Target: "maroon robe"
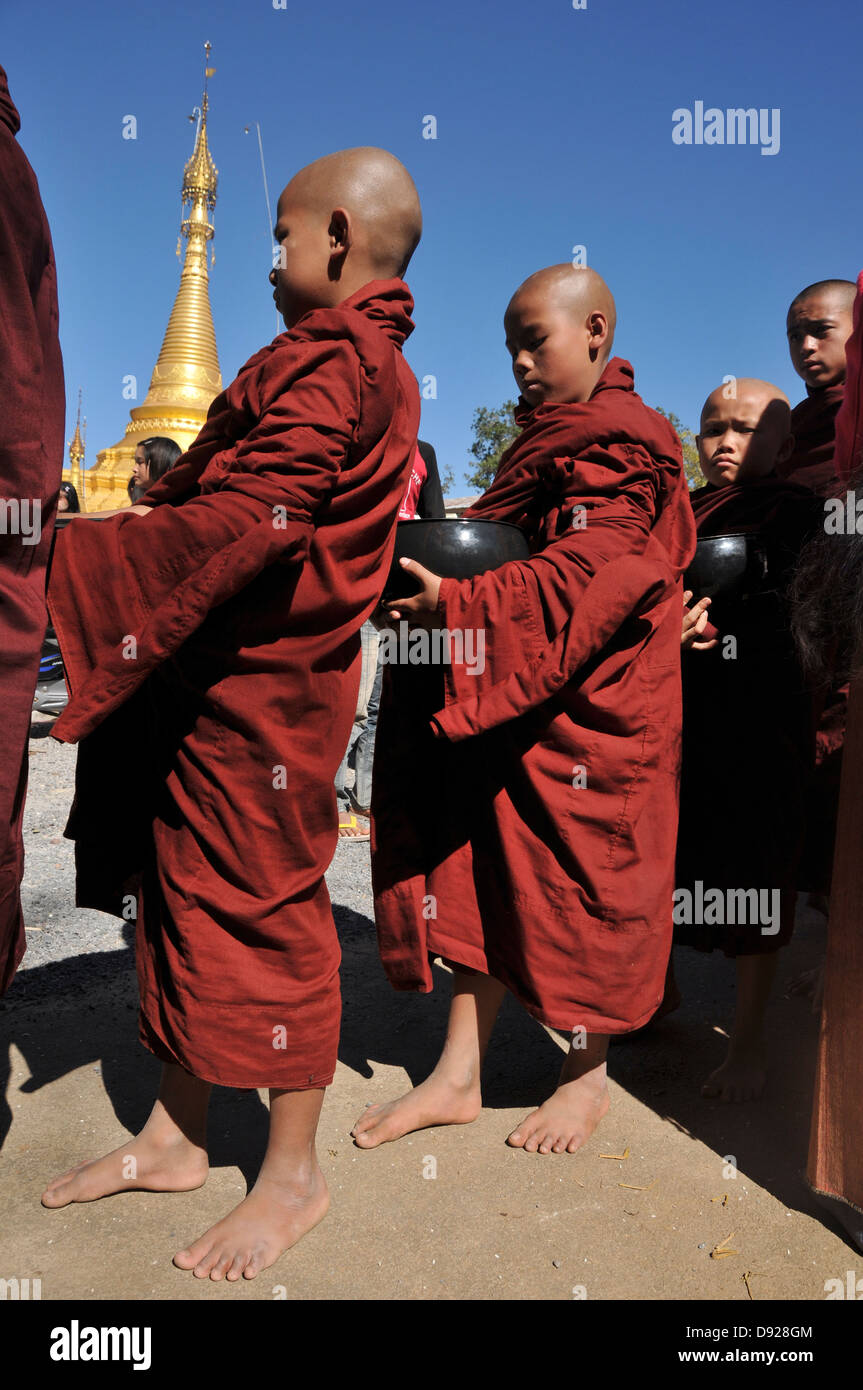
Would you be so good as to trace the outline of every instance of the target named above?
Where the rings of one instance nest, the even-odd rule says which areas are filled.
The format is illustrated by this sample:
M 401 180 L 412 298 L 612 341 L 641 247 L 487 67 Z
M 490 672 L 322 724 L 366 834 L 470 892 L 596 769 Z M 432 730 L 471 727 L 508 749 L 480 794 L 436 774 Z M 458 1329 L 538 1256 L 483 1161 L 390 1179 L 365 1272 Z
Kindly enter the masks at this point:
M 836 488 L 834 461 L 835 435 L 835 420 L 843 399 L 844 385 L 840 383 L 832 386 L 820 388 L 807 388 L 807 397 L 792 409 L 791 428 L 795 438 L 795 448 L 790 458 L 777 468 L 779 476 L 800 485 L 808 487 L 822 497 L 832 496 Z
M 336 308 L 314 310 L 250 359 L 210 409 L 207 422 L 191 448 L 144 498 L 152 514 L 76 521 L 58 539 L 48 598 L 74 694 L 54 733 L 70 743 L 82 738 L 75 801 L 67 833 L 78 841 L 78 902 L 127 915 L 141 881 L 137 939 L 142 1041 L 158 1056 L 206 1080 L 230 1086 L 299 1089 L 328 1085 L 335 1067 L 339 1027 L 339 949 L 324 878 L 338 838 L 334 780 L 354 715 L 360 670 L 360 626 L 376 605 L 391 560 L 398 507 L 406 487 L 419 421 L 418 391 L 400 347 L 412 329 L 410 294 L 401 280 L 372 282 Z
M 859 1251 L 863 1251 L 863 1082 L 863 935 L 860 906 L 863 895 L 863 727 L 863 644 L 858 644 L 848 710 L 848 737 L 844 755 L 824 975 L 824 986 L 807 1171 L 807 1181 L 851 1235 Z M 854 485 L 863 463 L 863 275 L 861 271 L 854 309 L 854 330 L 847 346 L 848 373 L 845 400 L 836 422 L 836 468 L 843 485 Z
M 722 949 L 726 955 L 771 953 L 788 942 L 793 928 L 798 872 L 806 824 L 806 810 L 814 766 L 815 702 L 805 684 L 791 635 L 785 591 L 798 555 L 823 518 L 822 505 L 809 489 L 773 476 L 720 487 L 708 484 L 690 495 L 699 538 L 740 533 L 755 535 L 768 553 L 771 591 L 733 600 L 716 597 L 709 609 L 721 641 L 713 650 L 683 653 L 683 754 L 676 886 L 694 893 L 697 880 L 707 888 L 778 891 L 780 912 L 778 931 L 763 933 L 761 921 L 715 926 L 696 923 L 677 926 L 674 941 L 705 950 Z M 722 648 L 725 634 L 736 637 L 736 656 L 729 659 Z
M 812 803 L 801 870 L 801 887 L 816 893 L 829 893 L 837 816 L 842 752 L 846 727 L 848 686 L 844 685 L 829 692 L 822 711 L 816 738 L 816 774 L 812 789 Z M 836 418 L 843 401 L 845 386 L 841 383 L 826 388 L 807 388 L 807 397 L 792 410 L 791 425 L 795 438 L 795 450 L 789 460 L 778 470 L 783 477 L 809 488 L 823 498 L 834 495 L 841 490 L 834 463 Z
M 23 869 L 22 819 L 27 775 L 27 743 L 42 640 L 46 629 L 45 580 L 62 469 L 65 414 L 64 375 L 59 341 L 56 277 L 51 237 L 34 172 L 15 139 L 21 121 L 9 95 L 5 71 L 0 67 L 0 408 L 0 480 L 4 521 L 0 527 L 0 646 L 3 735 L 0 756 L 0 995 L 6 990 L 26 949 L 19 890 Z M 26 505 L 26 528 L 32 537 L 38 537 L 36 506 L 42 536 L 32 545 L 11 510 Z
M 438 608 L 448 631 L 483 630 L 486 669 L 471 675 L 470 665 L 388 667 L 379 720 L 373 790 L 373 879 L 380 950 L 388 976 L 397 989 L 431 990 L 430 956 L 495 977 L 538 1019 L 555 1028 L 617 1033 L 645 1024 L 661 1000 L 671 935 L 680 725 L 681 572 L 694 551 L 694 525 L 686 494 L 679 441 L 670 426 L 635 395 L 630 364 L 612 358 L 588 403 L 543 405 L 519 413 L 523 431 L 502 458 L 494 483 L 467 515 L 512 522 L 526 531 L 532 556 L 467 581 L 443 580 Z

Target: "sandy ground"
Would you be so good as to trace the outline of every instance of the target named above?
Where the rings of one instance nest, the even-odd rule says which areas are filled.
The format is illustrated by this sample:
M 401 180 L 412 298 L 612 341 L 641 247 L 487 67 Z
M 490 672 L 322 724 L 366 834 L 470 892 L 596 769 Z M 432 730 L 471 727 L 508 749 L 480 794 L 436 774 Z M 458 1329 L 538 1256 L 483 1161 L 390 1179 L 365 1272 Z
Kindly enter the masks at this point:
M 823 1221 L 803 1184 L 816 1026 L 807 1001 L 786 997 L 787 981 L 818 961 L 823 941 L 823 921 L 805 917 L 782 960 L 770 1017 L 772 1072 L 763 1102 L 734 1107 L 699 1098 L 699 1082 L 721 1059 L 733 1008 L 733 964 L 689 951 L 676 952 L 684 1005 L 640 1039 L 612 1047 L 612 1110 L 586 1148 L 576 1156 L 531 1156 L 505 1146 L 505 1136 L 553 1085 L 564 1043 L 509 1002 L 502 1013 L 486 1064 L 483 1114 L 472 1126 L 428 1130 L 369 1153 L 353 1146 L 348 1130 L 366 1103 L 394 1096 L 430 1071 L 442 1039 L 448 994 L 444 968 L 432 997 L 395 995 L 382 974 L 373 933 L 368 844 L 341 843 L 328 878 L 343 949 L 344 1020 L 338 1073 L 324 1108 L 318 1151 L 333 1199 L 328 1219 L 259 1279 L 234 1285 L 198 1281 L 171 1266 L 171 1257 L 240 1199 L 255 1174 L 266 1139 L 266 1110 L 262 1094 L 216 1090 L 211 1114 L 212 1170 L 207 1185 L 193 1194 L 126 1193 L 94 1204 L 47 1212 L 38 1201 L 46 1181 L 73 1163 L 113 1148 L 144 1121 L 153 1099 L 158 1066 L 136 1041 L 134 964 L 128 929 L 105 915 L 73 908 L 72 847 L 61 838 L 74 778 L 74 749 L 33 738 L 24 893 L 29 948 L 24 967 L 0 1008 L 5 1076 L 0 1119 L 0 1277 L 41 1278 L 43 1300 L 168 1299 L 625 1299 L 698 1300 L 824 1299 L 826 1282 L 861 1264 L 838 1230 Z M 720 1242 L 734 1254 L 711 1259 Z

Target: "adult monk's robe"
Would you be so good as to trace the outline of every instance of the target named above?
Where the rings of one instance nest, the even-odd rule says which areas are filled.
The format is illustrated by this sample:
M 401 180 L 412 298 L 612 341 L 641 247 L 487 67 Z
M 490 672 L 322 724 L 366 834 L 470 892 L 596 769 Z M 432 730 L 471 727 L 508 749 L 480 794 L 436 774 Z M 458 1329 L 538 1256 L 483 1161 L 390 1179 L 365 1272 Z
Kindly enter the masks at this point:
M 744 484 L 706 485 L 690 495 L 699 538 L 727 534 L 747 534 L 756 538 L 768 563 L 766 590 L 738 599 L 714 597 L 709 614 L 719 633 L 719 645 L 708 651 L 686 651 L 683 656 L 683 744 L 677 886 L 696 895 L 696 881 L 707 889 L 779 892 L 779 920 L 763 921 L 762 911 L 772 912 L 774 898 L 750 899 L 742 922 L 680 923 L 674 940 L 703 950 L 722 949 L 726 955 L 771 953 L 788 942 L 793 928 L 798 869 L 803 846 L 814 763 L 815 702 L 805 683 L 790 630 L 785 592 L 800 550 L 822 522 L 822 505 L 810 490 L 771 476 Z M 743 900 L 734 899 L 734 917 L 741 915 Z M 734 637 L 735 648 L 725 645 L 726 637 Z
M 48 598 L 74 694 L 54 733 L 66 742 L 83 738 L 69 835 L 78 841 L 78 903 L 126 914 L 142 879 L 137 928 L 142 1041 L 158 1056 L 210 1081 L 231 1086 L 298 1089 L 329 1084 L 336 1061 L 339 1025 L 338 946 L 324 878 L 338 838 L 334 778 L 354 715 L 360 667 L 360 627 L 377 603 L 391 558 L 398 507 L 405 490 L 419 422 L 418 390 L 400 348 L 412 328 L 410 294 L 401 280 L 371 282 L 337 308 L 314 310 L 256 354 L 211 406 L 206 424 L 191 448 L 144 498 L 153 513 L 74 523 L 58 539 Z
M 484 670 L 472 675 L 469 644 L 464 665 L 387 667 L 380 715 L 373 792 L 372 867 L 380 950 L 387 974 L 396 989 L 432 989 L 431 956 L 497 978 L 542 1022 L 558 1028 L 618 1033 L 642 1026 L 660 1003 L 671 935 L 680 725 L 680 576 L 694 549 L 694 525 L 686 494 L 679 441 L 668 423 L 635 395 L 630 364 L 612 358 L 588 402 L 519 410 L 522 432 L 503 457 L 491 488 L 465 516 L 512 522 L 525 530 L 532 556 L 468 581 L 442 581 L 440 619 L 449 631 L 479 630 L 485 639 Z
M 51 238 L 35 174 L 15 138 L 21 122 L 9 94 L 5 72 L 0 66 L 0 493 L 0 694 L 3 728 L 0 744 L 0 995 L 6 990 L 25 951 L 25 938 L 19 891 L 23 868 L 22 819 L 27 777 L 27 743 L 41 647 L 46 627 L 45 580 L 62 466 L 65 413 L 64 375 L 59 341 L 56 278 Z

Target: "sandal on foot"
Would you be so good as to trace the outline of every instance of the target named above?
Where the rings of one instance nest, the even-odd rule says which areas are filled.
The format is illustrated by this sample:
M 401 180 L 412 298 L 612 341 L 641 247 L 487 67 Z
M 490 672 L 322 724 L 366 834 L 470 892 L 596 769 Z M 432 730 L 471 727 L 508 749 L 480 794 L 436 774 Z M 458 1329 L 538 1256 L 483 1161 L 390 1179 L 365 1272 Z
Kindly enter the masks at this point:
M 351 812 L 340 812 L 339 817 L 339 838 L 347 839 L 368 840 L 370 836 L 370 830 L 368 826 L 362 828 L 356 815 Z

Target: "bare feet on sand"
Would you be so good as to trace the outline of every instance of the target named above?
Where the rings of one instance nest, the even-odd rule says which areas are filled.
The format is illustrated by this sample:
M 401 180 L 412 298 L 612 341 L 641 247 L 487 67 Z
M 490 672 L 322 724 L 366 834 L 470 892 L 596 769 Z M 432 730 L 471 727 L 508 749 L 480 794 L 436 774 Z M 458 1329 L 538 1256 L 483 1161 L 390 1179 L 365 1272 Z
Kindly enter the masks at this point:
M 74 1202 L 89 1202 L 110 1194 L 128 1190 L 187 1191 L 201 1187 L 207 1178 L 206 1119 L 211 1085 L 192 1076 L 177 1065 L 164 1066 L 159 1096 L 141 1133 L 104 1157 L 77 1165 L 52 1181 L 42 1195 L 43 1206 L 58 1209 Z
M 59 1208 L 75 1202 L 89 1202 L 120 1191 L 140 1189 L 154 1191 L 189 1191 L 202 1186 L 208 1176 L 208 1162 L 206 1150 L 192 1143 L 183 1136 L 165 1141 L 148 1136 L 146 1128 L 141 1134 L 102 1158 L 77 1165 L 52 1181 L 42 1195 L 42 1204 L 49 1208 Z
M 323 1219 L 330 1204 L 325 1180 L 317 1162 L 313 1158 L 305 1172 L 298 1171 L 295 1178 L 287 1182 L 277 1181 L 261 1175 L 245 1199 L 227 1216 L 186 1249 L 174 1256 L 174 1264 L 179 1268 L 193 1271 L 196 1278 L 203 1279 L 236 1281 L 243 1277 L 249 1280 L 273 1264 L 289 1248 Z
M 726 1061 L 708 1077 L 701 1089 L 702 1097 L 722 1100 L 726 1102 L 743 1102 L 760 1098 L 766 1082 L 767 1072 L 766 1050 L 762 1040 L 756 1043 L 731 1045 Z
M 605 1062 L 575 1076 L 570 1075 L 576 1068 L 571 1060 L 574 1054 L 570 1053 L 564 1066 L 558 1088 L 539 1108 L 529 1114 L 507 1138 L 509 1146 L 523 1148 L 526 1152 L 546 1154 L 574 1153 L 585 1143 L 609 1108 Z
M 479 1079 L 458 1083 L 434 1071 L 427 1080 L 403 1096 L 392 1102 L 368 1106 L 350 1132 L 359 1147 L 372 1148 L 382 1143 L 394 1140 L 416 1130 L 436 1125 L 469 1123 L 477 1118 L 482 1107 Z

